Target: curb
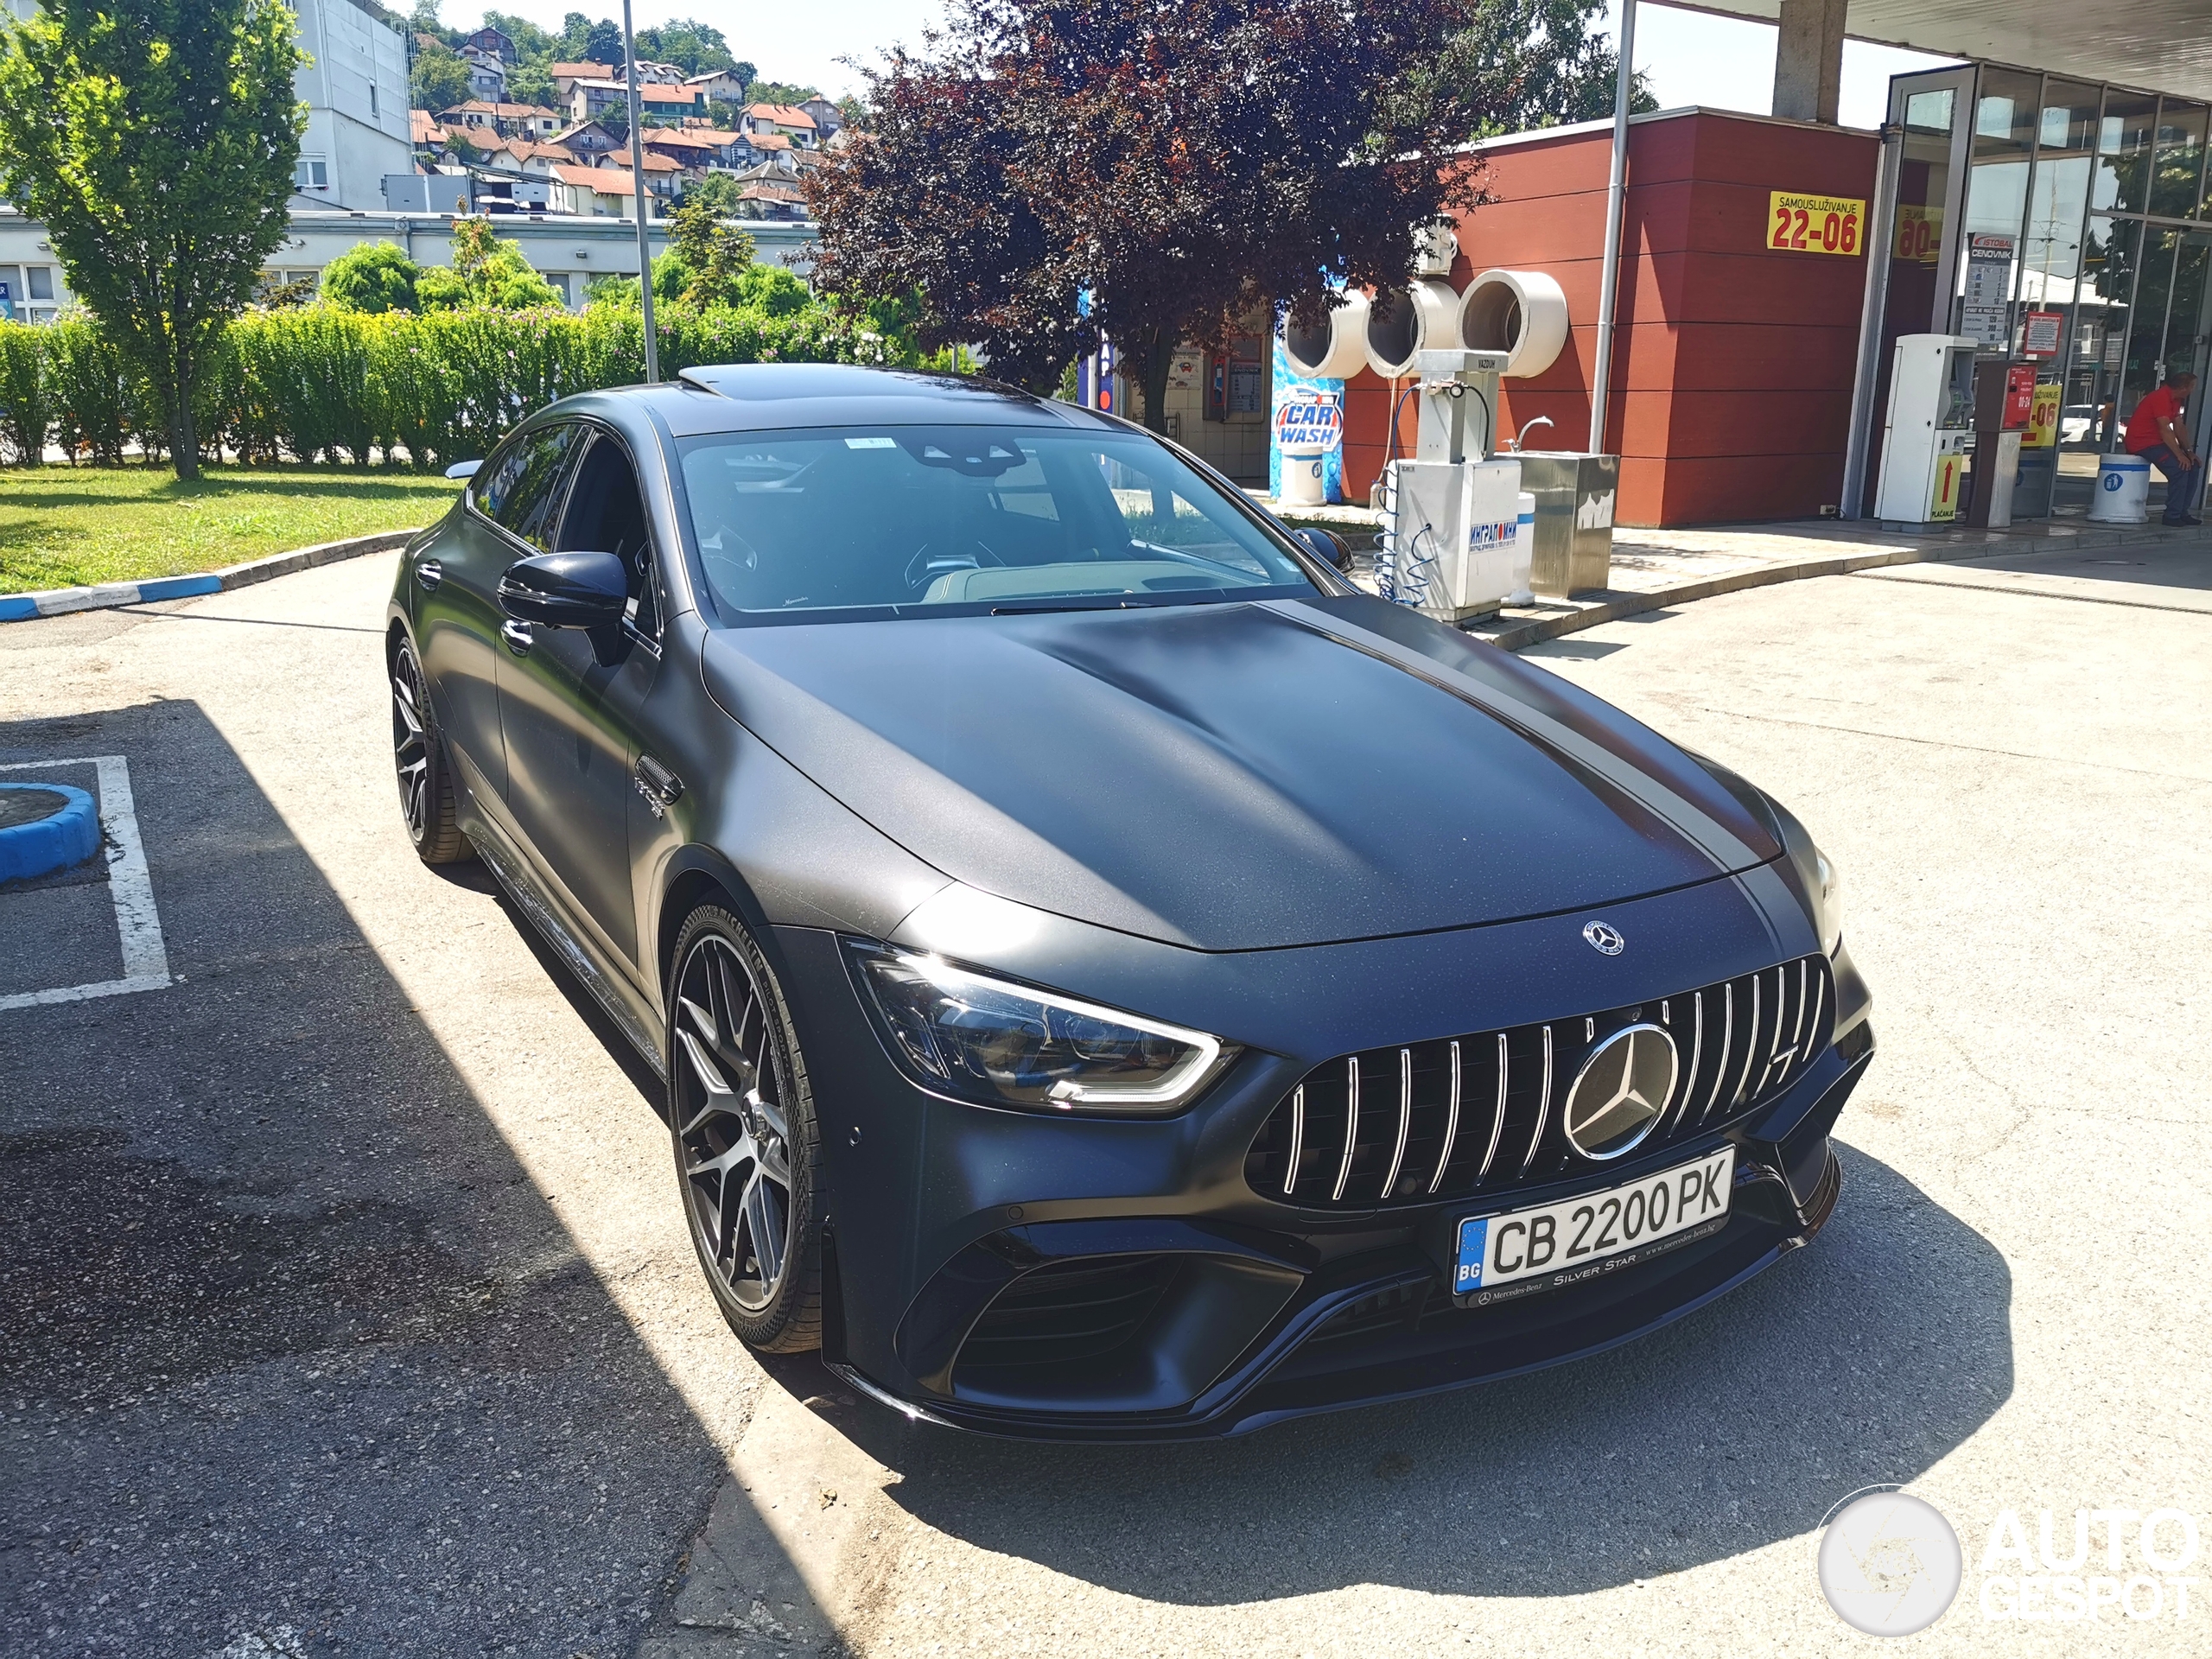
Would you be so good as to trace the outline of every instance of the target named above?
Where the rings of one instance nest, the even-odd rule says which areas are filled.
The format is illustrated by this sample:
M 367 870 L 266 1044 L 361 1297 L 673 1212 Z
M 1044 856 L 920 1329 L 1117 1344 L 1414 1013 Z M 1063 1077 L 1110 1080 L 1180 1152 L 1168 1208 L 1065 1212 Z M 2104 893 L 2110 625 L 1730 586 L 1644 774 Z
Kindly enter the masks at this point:
M 1478 622 L 1464 630 L 1504 650 L 1514 651 L 1642 613 L 1734 592 L 1882 567 L 1924 563 L 1961 563 L 1984 558 L 2012 556 L 2030 551 L 2071 551 L 2160 542 L 2164 537 L 2119 529 L 2070 537 L 2063 549 L 1982 544 L 1963 547 L 1953 544 L 1896 550 L 1886 553 L 1845 555 L 1746 569 L 1702 581 L 1647 592 L 1618 592 L 1574 610 L 1517 622 L 1493 631 Z
M 101 608 L 110 608 L 232 590 L 340 560 L 397 549 L 421 532 L 422 526 L 373 533 L 291 550 L 226 567 L 210 573 L 0 596 L 0 623 L 27 620 Z

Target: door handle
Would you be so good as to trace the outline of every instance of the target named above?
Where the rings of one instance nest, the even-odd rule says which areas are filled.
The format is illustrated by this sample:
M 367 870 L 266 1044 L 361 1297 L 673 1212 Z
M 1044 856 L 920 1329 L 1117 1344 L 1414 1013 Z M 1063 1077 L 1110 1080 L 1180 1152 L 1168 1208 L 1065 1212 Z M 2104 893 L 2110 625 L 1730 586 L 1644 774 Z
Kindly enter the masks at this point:
M 500 630 L 501 637 L 512 653 L 519 657 L 527 654 L 534 644 L 534 636 L 530 625 L 524 621 L 511 619 L 504 623 Z
M 419 585 L 425 591 L 434 591 L 442 581 L 442 567 L 441 562 L 433 558 L 425 558 L 417 562 L 413 569 Z
M 656 818 L 663 816 L 665 808 L 674 804 L 683 794 L 683 785 L 681 779 L 655 757 L 648 753 L 640 753 L 635 764 L 633 776 L 634 785 Z

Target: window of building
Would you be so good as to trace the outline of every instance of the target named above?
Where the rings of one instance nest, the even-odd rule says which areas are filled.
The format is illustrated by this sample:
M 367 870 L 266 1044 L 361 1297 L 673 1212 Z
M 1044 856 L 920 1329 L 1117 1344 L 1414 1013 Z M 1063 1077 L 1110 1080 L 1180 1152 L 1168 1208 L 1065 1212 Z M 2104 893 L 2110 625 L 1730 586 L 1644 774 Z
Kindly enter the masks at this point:
M 368 87 L 368 95 L 369 105 L 372 117 L 380 115 L 378 86 L 372 81 Z
M 327 189 L 328 186 L 327 165 L 323 157 L 302 156 L 296 163 L 295 187 L 303 189 Z
M 54 268 L 45 266 L 30 266 L 26 269 L 28 297 L 33 300 L 50 302 L 54 299 Z

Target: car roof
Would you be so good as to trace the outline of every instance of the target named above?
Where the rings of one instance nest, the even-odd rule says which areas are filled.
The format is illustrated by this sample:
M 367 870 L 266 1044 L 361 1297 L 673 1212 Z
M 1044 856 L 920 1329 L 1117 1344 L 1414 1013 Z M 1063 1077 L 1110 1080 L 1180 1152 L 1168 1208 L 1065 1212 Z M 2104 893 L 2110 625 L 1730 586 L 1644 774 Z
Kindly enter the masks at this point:
M 592 396 L 649 406 L 677 439 L 726 432 L 795 428 L 934 424 L 1053 426 L 1122 431 L 1126 427 L 1075 405 L 1038 397 L 1011 386 L 979 378 L 907 370 L 811 364 L 753 364 L 698 366 L 682 371 L 674 383 L 656 387 L 630 387 Z

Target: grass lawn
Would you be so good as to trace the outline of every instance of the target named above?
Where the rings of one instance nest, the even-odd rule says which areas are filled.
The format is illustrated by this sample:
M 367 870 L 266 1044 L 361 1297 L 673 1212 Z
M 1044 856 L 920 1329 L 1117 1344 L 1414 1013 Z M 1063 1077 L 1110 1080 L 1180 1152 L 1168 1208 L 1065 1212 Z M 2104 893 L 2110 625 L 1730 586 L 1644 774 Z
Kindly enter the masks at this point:
M 360 534 L 427 524 L 444 512 L 461 486 L 441 477 L 347 467 L 210 467 L 197 484 L 180 484 L 168 471 L 132 465 L 118 467 L 49 466 L 0 471 L 0 594 L 201 572 L 263 556 Z

